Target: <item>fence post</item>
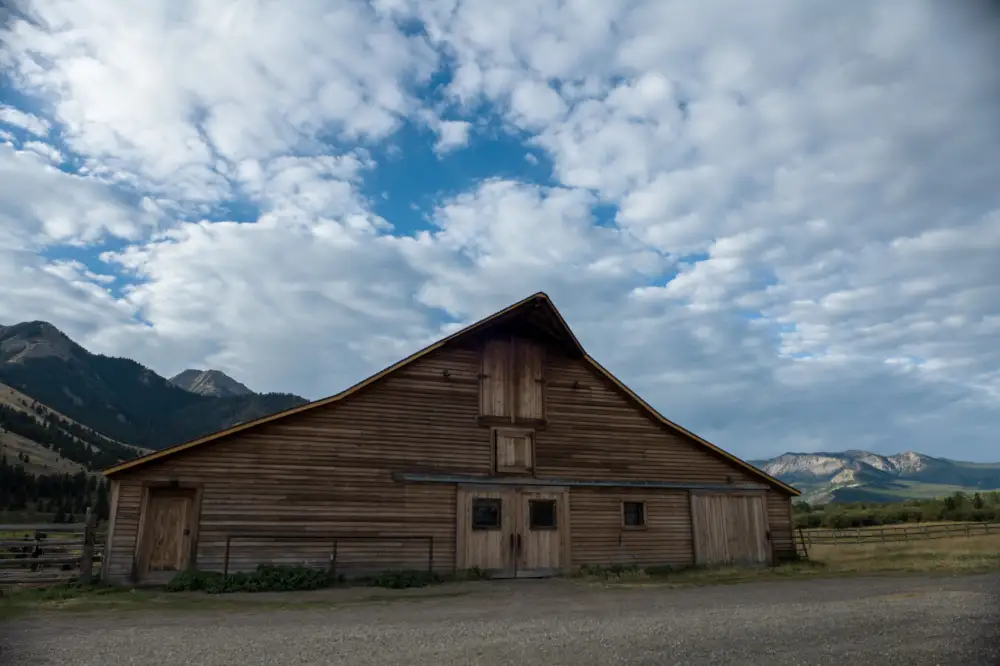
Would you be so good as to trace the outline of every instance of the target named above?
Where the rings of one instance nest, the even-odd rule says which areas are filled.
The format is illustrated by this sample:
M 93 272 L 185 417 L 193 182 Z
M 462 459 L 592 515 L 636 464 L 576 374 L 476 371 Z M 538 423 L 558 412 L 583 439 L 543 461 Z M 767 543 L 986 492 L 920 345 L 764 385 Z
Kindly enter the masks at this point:
M 85 584 L 90 583 L 93 571 L 93 562 L 95 535 L 96 516 L 88 506 L 86 513 L 84 532 L 84 540 L 81 557 L 80 566 L 80 581 Z

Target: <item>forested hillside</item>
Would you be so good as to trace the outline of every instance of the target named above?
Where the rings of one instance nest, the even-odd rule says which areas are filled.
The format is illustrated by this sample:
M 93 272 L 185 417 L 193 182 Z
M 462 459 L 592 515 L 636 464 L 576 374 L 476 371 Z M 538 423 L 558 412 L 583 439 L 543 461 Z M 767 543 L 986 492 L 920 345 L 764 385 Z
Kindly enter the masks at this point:
M 73 420 L 115 440 L 137 447 L 159 449 L 219 430 L 238 422 L 249 420 L 305 403 L 305 399 L 289 394 L 202 395 L 184 389 L 131 359 L 92 354 L 47 322 L 28 322 L 0 328 L 0 381 Z

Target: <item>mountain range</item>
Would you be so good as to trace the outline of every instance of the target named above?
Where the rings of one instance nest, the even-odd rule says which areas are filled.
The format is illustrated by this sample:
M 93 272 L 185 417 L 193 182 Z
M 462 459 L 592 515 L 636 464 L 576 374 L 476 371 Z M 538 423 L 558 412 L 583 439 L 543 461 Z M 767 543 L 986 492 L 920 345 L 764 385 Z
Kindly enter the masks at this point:
M 219 371 L 187 370 L 169 380 L 133 360 L 90 353 L 48 322 L 34 321 L 0 327 L 0 383 L 37 403 L 41 411 L 35 410 L 35 416 L 47 422 L 52 414 L 95 432 L 108 441 L 121 443 L 135 449 L 159 449 L 219 430 L 234 424 L 305 403 L 305 398 L 290 394 L 254 392 Z M 129 452 L 122 450 L 115 453 L 124 455 Z
M 48 322 L 36 321 L 0 327 L 0 444 L 3 454 L 18 460 L 34 473 L 93 471 L 151 450 L 159 449 L 219 430 L 234 424 L 305 403 L 306 399 L 292 394 L 257 393 L 218 370 L 188 369 L 168 379 L 131 359 L 92 354 Z M 1000 490 L 1000 464 L 969 463 L 908 452 L 887 456 L 856 450 L 827 453 L 786 453 L 771 459 L 751 461 L 756 467 L 804 491 L 802 499 L 811 503 L 838 501 L 886 502 L 947 495 L 956 491 Z
M 1000 489 L 1000 463 L 973 463 L 933 457 L 910 451 L 894 455 L 886 456 L 858 450 L 849 450 L 844 452 L 820 453 L 786 453 L 771 459 L 749 461 L 767 473 L 803 491 L 802 499 L 810 503 L 843 502 L 893 502 L 909 499 L 938 497 L 952 494 L 958 491 L 971 492 Z

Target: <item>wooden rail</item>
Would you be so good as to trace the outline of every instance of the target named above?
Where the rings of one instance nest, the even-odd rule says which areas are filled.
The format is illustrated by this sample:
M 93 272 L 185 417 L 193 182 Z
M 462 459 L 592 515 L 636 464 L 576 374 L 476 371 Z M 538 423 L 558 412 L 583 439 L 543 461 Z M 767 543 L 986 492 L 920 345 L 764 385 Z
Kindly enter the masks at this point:
M 1000 535 L 1000 522 L 968 522 L 961 523 L 923 524 L 919 523 L 838 529 L 797 528 L 797 546 L 805 550 L 811 546 L 871 544 L 876 543 L 892 543 L 950 538 Z
M 72 581 L 90 582 L 94 575 L 94 565 L 102 560 L 103 540 L 99 539 L 95 515 L 89 512 L 84 523 L 62 524 L 14 524 L 0 525 L 0 586 L 43 584 Z M 24 534 L 20 539 L 16 534 Z

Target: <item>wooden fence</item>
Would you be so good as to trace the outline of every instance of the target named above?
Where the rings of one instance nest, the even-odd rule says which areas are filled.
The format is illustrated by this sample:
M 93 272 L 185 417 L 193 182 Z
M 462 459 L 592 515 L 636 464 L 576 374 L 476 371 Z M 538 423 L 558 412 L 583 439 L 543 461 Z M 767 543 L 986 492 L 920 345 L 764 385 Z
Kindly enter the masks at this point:
M 97 528 L 95 517 L 88 513 L 85 522 L 68 524 L 20 524 L 0 525 L 0 587 L 15 585 L 47 584 L 77 580 L 88 583 L 97 576 L 103 549 L 103 537 Z
M 967 523 L 905 524 L 839 529 L 811 529 L 797 528 L 797 546 L 804 550 L 814 546 L 889 543 L 951 538 L 996 535 L 1000 536 L 1000 523 L 966 522 Z

